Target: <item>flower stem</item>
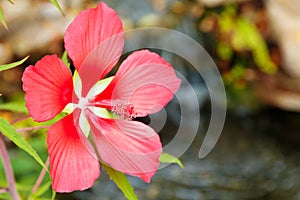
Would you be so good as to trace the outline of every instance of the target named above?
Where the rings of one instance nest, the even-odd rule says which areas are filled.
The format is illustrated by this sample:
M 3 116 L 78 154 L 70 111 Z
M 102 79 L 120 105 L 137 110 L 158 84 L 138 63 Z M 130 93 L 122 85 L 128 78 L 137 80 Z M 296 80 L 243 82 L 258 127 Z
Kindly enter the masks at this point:
M 15 124 L 21 121 L 25 120 L 32 117 L 28 115 L 23 117 L 10 122 L 11 124 Z
M 17 132 L 21 132 L 30 131 L 42 129 L 50 128 L 50 126 L 33 126 L 35 127 L 30 127 L 20 128 L 16 129 Z
M 33 188 L 32 189 L 32 194 L 36 192 L 40 186 L 44 177 L 46 173 L 46 169 L 44 168 L 43 168 Z M 50 162 L 49 159 L 50 158 L 48 158 L 45 164 L 46 166 L 47 167 L 48 167 Z
M 8 190 L 13 200 L 21 200 L 16 188 L 16 184 L 12 168 L 10 161 L 9 155 L 4 142 L 4 138 L 1 132 L 0 133 L 0 153 L 3 165 L 5 171 L 6 177 L 8 184 Z
M 0 194 L 3 193 L 9 192 L 8 188 L 0 188 Z

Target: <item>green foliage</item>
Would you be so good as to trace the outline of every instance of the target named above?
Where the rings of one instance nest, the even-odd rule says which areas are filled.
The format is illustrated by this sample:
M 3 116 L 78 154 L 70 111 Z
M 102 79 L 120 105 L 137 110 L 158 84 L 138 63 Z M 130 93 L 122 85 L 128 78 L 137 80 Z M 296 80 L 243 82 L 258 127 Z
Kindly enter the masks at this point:
M 70 63 L 68 59 L 68 55 L 66 49 L 63 54 L 61 60 L 62 58 L 62 60 L 66 65 L 69 69 L 70 67 Z
M 132 186 L 131 186 L 130 182 L 129 182 L 124 174 L 118 171 L 103 164 L 102 163 L 102 168 L 104 168 L 109 176 L 110 176 L 111 180 L 113 180 L 117 186 L 123 193 L 125 197 L 129 200 L 137 200 L 137 197 Z
M 244 76 L 245 72 L 245 68 L 244 66 L 240 64 L 237 64 L 233 66 L 229 72 L 223 75 L 224 80 L 227 85 L 230 84 L 234 84 L 238 82 L 236 81 L 242 80 L 240 79 Z
M 12 157 L 11 162 L 14 173 L 17 180 L 17 188 L 20 195 L 22 199 L 35 200 L 51 200 L 51 191 L 52 191 L 50 187 L 46 188 L 46 185 L 51 182 L 50 177 L 46 175 L 41 185 L 36 192 L 32 194 L 32 189 L 38 177 L 41 170 L 40 165 L 33 161 L 31 157 L 27 155 L 27 153 L 17 148 L 9 148 L 9 152 Z M 47 134 L 37 134 L 39 135 L 34 134 L 27 138 L 28 141 L 31 145 L 39 154 L 44 160 L 48 157 L 48 153 L 46 147 L 45 139 Z M 0 162 L 0 187 L 6 187 L 6 183 L 5 176 L 3 172 L 3 168 Z M 1 194 L 0 197 L 1 200 Z
M 19 61 L 8 64 L 0 65 L 0 72 L 6 70 L 16 67 L 22 64 L 27 60 L 29 56 L 26 57 Z M 1 16 L 1 12 L 0 14 Z
M 227 6 L 224 11 L 220 14 L 219 23 L 219 28 L 222 34 L 226 35 L 229 40 L 222 41 L 218 44 L 217 51 L 220 57 L 225 60 L 229 60 L 231 58 L 232 54 L 229 49 L 231 48 L 237 51 L 247 50 L 252 53 L 255 64 L 264 72 L 270 74 L 275 73 L 277 69 L 276 65 L 273 62 L 270 58 L 266 42 L 257 28 L 249 19 L 241 15 L 237 15 L 235 6 Z
M 255 62 L 258 67 L 264 72 L 270 74 L 276 72 L 276 67 L 272 60 L 270 59 L 268 49 L 266 44 L 264 40 L 254 24 L 253 24 L 248 20 L 245 18 L 240 18 L 236 20 L 236 25 L 237 29 L 236 32 L 236 36 L 233 37 L 233 41 L 232 42 L 236 49 L 247 49 L 251 50 Z
M 16 178 L 18 191 L 22 199 L 35 200 L 51 200 L 51 188 L 46 189 L 46 184 L 51 181 L 49 176 L 46 175 L 40 187 L 37 191 L 37 193 L 32 194 L 32 189 L 36 181 L 41 170 L 40 166 L 36 161 L 35 163 L 30 155 L 29 157 L 26 151 L 20 151 L 20 149 L 13 146 L 8 149 L 12 159 L 11 160 L 12 167 Z M 30 134 L 30 137 L 27 137 L 26 140 L 32 147 L 35 151 L 39 153 L 40 157 L 44 160 L 49 156 L 47 151 L 45 139 L 46 139 L 46 134 L 42 131 L 38 130 L 34 132 L 38 133 L 40 134 Z M 0 164 L 0 187 L 7 187 L 7 183 L 5 177 L 4 171 L 1 161 Z M 17 125 L 23 125 L 20 127 L 29 126 L 37 125 L 30 119 L 26 119 L 28 120 L 22 121 L 17 123 Z M 9 197 L 5 198 L 6 197 L 4 194 L 0 194 L 0 200 L 1 200 L 4 195 L 4 199 L 11 199 Z M 41 194 L 43 191 L 44 189 L 44 194 Z M 10 145 L 7 146 L 10 147 Z
M 37 153 L 32 147 L 20 134 L 16 132 L 15 128 L 2 118 L 0 118 L 0 131 L 20 148 L 26 152 L 31 156 L 44 168 L 48 171 L 48 170 L 44 163 L 40 157 Z
M 43 198 L 43 197 L 45 194 L 46 193 L 50 190 L 51 186 L 51 181 L 49 181 L 39 187 L 37 191 L 31 195 L 29 199 L 32 200 L 37 200 Z
M 2 24 L 5 28 L 7 31 L 8 29 L 8 27 L 4 17 L 3 10 L 1 6 L 0 7 L 0 20 Z M 8 0 L 8 2 L 11 2 L 9 3 L 14 4 L 14 2 L 12 0 Z
M 8 29 L 8 27 L 4 17 L 3 10 L 1 6 L 0 7 L 0 20 L 2 24 L 5 28 L 7 31 Z
M 19 122 L 18 122 L 13 125 L 17 128 L 31 127 L 40 126 L 50 126 L 52 125 L 61 119 L 66 115 L 62 113 L 58 114 L 57 116 L 50 120 L 43 122 L 35 122 L 32 118 L 28 118 Z M 36 130 L 39 131 L 41 130 Z
M 3 193 L 1 194 L 0 195 L 0 200 L 10 200 L 11 198 L 9 194 L 10 193 Z
M 226 91 L 228 106 L 227 104 L 228 109 L 234 110 L 235 112 L 239 112 L 246 113 L 249 111 L 253 112 L 254 111 L 260 110 L 262 105 L 256 95 L 254 94 L 253 90 L 254 89 L 249 86 L 242 83 L 236 82 L 233 88 L 232 85 L 226 85 Z
M 56 194 L 56 193 L 53 189 L 52 191 L 52 195 L 51 200 L 55 200 Z
M 184 168 L 184 166 L 180 160 L 180 159 L 173 156 L 167 153 L 162 153 L 160 157 L 159 156 L 159 161 L 163 163 L 167 163 L 176 164 L 180 166 L 182 168 Z
M 27 114 L 28 113 L 27 109 L 25 105 L 25 101 L 17 101 L 15 102 L 10 102 L 2 104 L 0 104 L 0 110 L 5 110 L 19 113 L 23 113 Z
M 63 16 L 64 14 L 64 13 L 61 7 L 57 1 L 58 0 L 50 0 L 56 7 L 61 13 Z
M 219 56 L 222 60 L 226 60 L 227 61 L 231 59 L 233 55 L 233 51 L 229 44 L 225 42 L 221 41 L 218 44 L 217 48 L 217 52 Z

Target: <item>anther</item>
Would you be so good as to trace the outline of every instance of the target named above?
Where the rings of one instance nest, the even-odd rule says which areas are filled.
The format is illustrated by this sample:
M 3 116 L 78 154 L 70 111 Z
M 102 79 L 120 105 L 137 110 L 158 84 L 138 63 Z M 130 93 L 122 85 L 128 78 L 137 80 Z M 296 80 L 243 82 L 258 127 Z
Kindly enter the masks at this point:
M 137 115 L 137 114 L 134 110 L 134 105 L 131 104 L 127 102 L 117 101 L 113 101 L 112 104 L 111 112 L 115 115 L 123 119 L 132 119 L 136 117 Z

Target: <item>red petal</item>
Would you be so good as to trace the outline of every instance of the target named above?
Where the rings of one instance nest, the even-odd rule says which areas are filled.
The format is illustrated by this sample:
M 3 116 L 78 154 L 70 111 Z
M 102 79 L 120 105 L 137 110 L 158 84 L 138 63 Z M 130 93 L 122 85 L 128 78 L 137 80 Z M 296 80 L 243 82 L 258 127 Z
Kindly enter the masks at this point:
M 36 63 L 36 65 L 27 67 L 24 73 L 22 78 L 23 84 L 23 90 L 25 91 L 25 95 L 26 105 L 30 113 L 35 121 L 46 121 L 52 118 L 62 111 L 67 104 L 72 101 L 72 92 L 73 90 L 72 75 L 70 71 L 60 59 L 55 55 L 46 56 Z
M 78 71 L 84 86 L 83 91 L 83 96 L 85 96 L 92 85 L 93 85 L 113 68 L 116 64 L 121 56 L 124 44 L 124 39 L 122 23 L 116 12 L 110 8 L 104 3 L 99 3 L 96 8 L 87 10 L 80 13 L 69 26 L 65 35 L 65 47 L 76 68 Z
M 173 98 L 174 94 L 179 88 L 181 81 L 176 77 L 175 72 L 171 65 L 158 55 L 147 50 L 140 50 L 142 51 L 137 51 L 130 55 L 121 65 L 114 79 L 108 87 L 94 99 L 97 101 L 111 99 L 129 103 L 134 105 L 134 109 L 138 116 L 144 116 L 158 111 L 161 109 Z
M 86 110 L 86 111 L 93 135 L 96 146 L 101 159 L 115 169 L 127 174 L 139 177 L 146 182 L 150 182 L 151 178 L 156 172 L 159 166 L 159 157 L 162 151 L 162 146 L 158 134 L 150 127 L 142 123 L 134 121 L 107 119 L 100 118 L 93 114 L 90 110 Z
M 55 191 L 60 192 L 71 192 L 75 190 L 84 190 L 91 187 L 100 174 L 100 167 L 94 150 L 91 145 L 85 137 L 80 137 L 78 131 L 74 125 L 73 114 L 67 116 L 50 127 L 48 134 L 47 141 L 50 158 L 50 174 L 52 178 L 53 185 L 52 186 Z

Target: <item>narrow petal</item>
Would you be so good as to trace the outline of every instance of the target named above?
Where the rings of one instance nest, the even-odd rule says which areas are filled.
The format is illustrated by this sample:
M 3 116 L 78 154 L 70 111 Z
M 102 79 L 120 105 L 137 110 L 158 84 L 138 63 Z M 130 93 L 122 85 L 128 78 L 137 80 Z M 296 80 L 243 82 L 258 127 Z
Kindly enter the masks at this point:
M 102 160 L 113 168 L 127 174 L 139 177 L 146 182 L 150 182 L 151 178 L 156 172 L 159 166 L 159 157 L 162 151 L 162 146 L 158 134 L 150 127 L 142 123 L 134 121 L 117 120 L 111 119 L 106 119 L 95 116 L 90 110 L 86 110 L 86 113 L 91 126 L 92 133 L 94 138 L 95 145 Z
M 158 111 L 161 109 L 173 98 L 174 94 L 179 88 L 181 81 L 176 77 L 175 72 L 171 65 L 158 55 L 147 50 L 140 50 L 142 51 L 137 51 L 132 54 L 123 62 L 110 85 L 100 94 L 95 99 L 95 101 L 107 100 L 110 99 L 131 104 L 134 105 L 134 109 L 138 117 L 139 116 L 144 116 Z
M 117 63 L 123 51 L 124 41 L 123 29 L 121 21 L 116 12 L 110 8 L 104 3 L 99 3 L 97 7 L 92 9 L 86 10 L 79 14 L 70 25 L 66 31 L 65 38 L 65 47 L 76 68 L 78 71 L 84 86 L 82 96 L 85 96 L 90 88 L 100 79 L 108 73 Z
M 22 78 L 23 84 L 23 90 L 25 91 L 25 95 L 26 105 L 30 114 L 35 121 L 46 121 L 51 119 L 63 110 L 66 105 L 72 101 L 72 94 L 73 88 L 72 79 L 72 75 L 70 71 L 64 63 L 55 55 L 46 56 L 36 63 L 36 65 L 27 67 L 24 73 Z
M 95 152 L 92 147 L 87 138 L 79 136 L 80 132 L 74 125 L 73 115 L 71 114 L 56 123 L 49 129 L 47 138 L 48 150 L 50 157 L 50 174 L 52 178 L 52 186 L 55 191 L 60 192 L 71 192 L 75 190 L 84 190 L 91 187 L 100 174 L 100 167 Z

